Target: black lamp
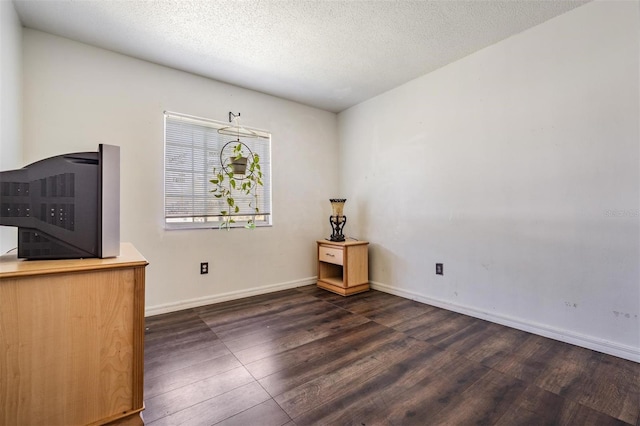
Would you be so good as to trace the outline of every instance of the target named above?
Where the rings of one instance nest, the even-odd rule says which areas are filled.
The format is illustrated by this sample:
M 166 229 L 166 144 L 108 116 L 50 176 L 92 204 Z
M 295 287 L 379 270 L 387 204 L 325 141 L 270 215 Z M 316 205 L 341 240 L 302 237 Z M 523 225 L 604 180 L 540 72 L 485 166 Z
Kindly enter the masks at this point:
M 345 237 L 343 233 L 343 229 L 346 223 L 347 219 L 343 214 L 344 204 L 346 201 L 346 199 L 330 199 L 332 207 L 332 213 L 333 213 L 330 217 L 330 223 L 332 227 L 332 234 L 330 238 L 330 241 L 340 242 L 345 241 Z

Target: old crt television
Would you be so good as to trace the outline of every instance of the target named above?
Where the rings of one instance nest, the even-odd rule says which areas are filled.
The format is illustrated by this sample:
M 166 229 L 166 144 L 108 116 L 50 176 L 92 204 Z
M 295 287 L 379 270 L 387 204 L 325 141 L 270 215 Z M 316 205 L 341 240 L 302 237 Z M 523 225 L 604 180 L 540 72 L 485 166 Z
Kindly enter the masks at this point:
M 0 225 L 18 227 L 18 257 L 28 259 L 44 259 L 103 258 L 119 256 L 120 246 L 120 147 L 101 143 L 98 152 L 84 152 L 61 155 L 45 159 L 28 165 L 21 169 L 0 172 Z

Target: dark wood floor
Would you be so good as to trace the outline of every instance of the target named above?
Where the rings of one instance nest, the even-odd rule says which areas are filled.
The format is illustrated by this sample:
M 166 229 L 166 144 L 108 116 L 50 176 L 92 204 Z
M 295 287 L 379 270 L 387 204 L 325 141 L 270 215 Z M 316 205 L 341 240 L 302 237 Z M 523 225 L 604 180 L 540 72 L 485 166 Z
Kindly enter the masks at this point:
M 346 425 L 595 425 L 628 424 L 640 426 L 640 368 L 639 364 L 376 291 L 344 298 L 310 286 L 147 318 L 145 342 L 145 423 L 155 425 Z

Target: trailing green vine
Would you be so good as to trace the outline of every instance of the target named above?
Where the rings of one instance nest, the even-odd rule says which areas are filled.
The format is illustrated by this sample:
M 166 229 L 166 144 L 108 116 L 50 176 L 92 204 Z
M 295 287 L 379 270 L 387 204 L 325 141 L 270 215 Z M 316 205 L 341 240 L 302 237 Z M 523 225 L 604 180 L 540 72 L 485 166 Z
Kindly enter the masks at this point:
M 248 195 L 252 197 L 249 206 L 252 210 L 248 215 L 252 217 L 247 222 L 245 228 L 253 229 L 256 227 L 255 220 L 255 216 L 260 213 L 258 205 L 258 187 L 263 185 L 262 179 L 263 175 L 261 170 L 259 154 L 251 153 L 247 156 L 243 151 L 243 145 L 239 140 L 233 149 L 233 157 L 227 159 L 219 170 L 214 167 L 213 172 L 214 178 L 209 181 L 215 186 L 211 191 L 216 198 L 226 201 L 226 209 L 220 211 L 222 218 L 220 228 L 230 229 L 232 224 L 236 223 L 234 216 L 242 215 L 240 208 L 236 202 L 236 197 L 240 195 Z M 246 157 L 246 169 L 238 171 L 236 167 L 242 167 Z

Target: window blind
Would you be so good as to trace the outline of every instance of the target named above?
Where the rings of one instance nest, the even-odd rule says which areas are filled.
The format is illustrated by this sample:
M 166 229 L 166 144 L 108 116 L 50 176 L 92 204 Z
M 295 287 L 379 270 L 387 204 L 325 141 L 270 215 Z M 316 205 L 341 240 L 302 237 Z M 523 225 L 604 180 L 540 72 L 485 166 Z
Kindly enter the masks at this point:
M 174 113 L 165 112 L 165 227 L 170 228 L 215 228 L 222 222 L 221 210 L 229 210 L 225 200 L 215 198 L 211 192 L 215 186 L 209 182 L 213 177 L 213 169 L 221 170 L 224 161 L 233 155 L 233 148 L 237 143 L 235 137 L 219 134 L 217 130 L 232 124 Z M 255 213 L 256 200 L 251 196 L 239 193 L 233 195 L 239 208 L 239 212 L 232 215 L 236 223 L 231 227 L 243 227 L 249 219 L 254 218 L 256 226 L 271 226 L 271 133 L 243 126 L 262 136 L 258 138 L 239 138 L 245 148 L 259 155 L 261 168 L 263 175 L 263 186 L 257 186 L 257 205 L 259 213 Z

